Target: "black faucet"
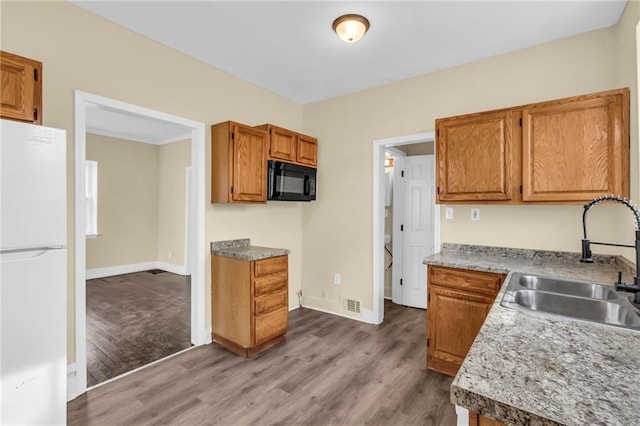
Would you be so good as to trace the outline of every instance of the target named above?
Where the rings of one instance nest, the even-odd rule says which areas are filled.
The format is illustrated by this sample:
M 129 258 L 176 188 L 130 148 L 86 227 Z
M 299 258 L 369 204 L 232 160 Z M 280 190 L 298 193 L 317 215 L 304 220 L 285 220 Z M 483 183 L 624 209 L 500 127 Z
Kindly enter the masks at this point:
M 622 272 L 619 272 L 617 281 L 615 282 L 616 290 L 635 293 L 634 298 L 634 303 L 640 304 L 640 213 L 636 207 L 625 198 L 613 195 L 605 195 L 594 199 L 588 203 L 584 205 L 583 220 L 583 232 L 584 236 L 582 240 L 582 256 L 579 262 L 588 263 L 593 263 L 590 245 L 594 244 L 621 247 L 635 248 L 636 256 L 636 273 L 632 283 L 626 283 L 622 282 Z M 635 234 L 635 245 L 626 245 L 610 243 L 596 242 L 592 242 L 587 238 L 586 217 L 588 211 L 592 206 L 605 201 L 611 201 L 620 203 L 628 207 L 632 212 L 634 216 Z

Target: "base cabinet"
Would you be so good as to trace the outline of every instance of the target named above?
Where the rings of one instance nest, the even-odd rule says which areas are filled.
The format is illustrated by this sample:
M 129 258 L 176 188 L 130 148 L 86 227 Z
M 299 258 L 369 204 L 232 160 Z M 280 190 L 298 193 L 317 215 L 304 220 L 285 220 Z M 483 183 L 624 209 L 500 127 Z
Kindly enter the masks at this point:
M 456 374 L 484 322 L 506 275 L 483 272 L 464 270 L 434 266 L 429 266 L 428 272 L 427 323 L 427 368 L 452 376 Z
M 285 341 L 288 328 L 288 255 L 259 260 L 249 261 L 212 255 L 212 340 L 240 356 L 250 357 Z
M 493 419 L 471 411 L 469 413 L 469 426 L 505 426 L 505 424 Z

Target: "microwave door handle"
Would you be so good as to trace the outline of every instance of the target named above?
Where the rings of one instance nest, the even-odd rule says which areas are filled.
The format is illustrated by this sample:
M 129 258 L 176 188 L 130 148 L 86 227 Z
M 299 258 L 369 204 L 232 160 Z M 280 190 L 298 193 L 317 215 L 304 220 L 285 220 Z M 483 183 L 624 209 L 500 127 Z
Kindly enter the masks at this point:
M 272 199 L 274 194 L 275 186 L 275 178 L 274 173 L 275 175 L 273 168 L 269 168 L 268 173 L 268 192 L 269 192 L 267 197 L 268 199 Z
M 304 179 L 304 194 L 305 196 L 309 196 L 310 194 L 310 178 L 307 174 Z

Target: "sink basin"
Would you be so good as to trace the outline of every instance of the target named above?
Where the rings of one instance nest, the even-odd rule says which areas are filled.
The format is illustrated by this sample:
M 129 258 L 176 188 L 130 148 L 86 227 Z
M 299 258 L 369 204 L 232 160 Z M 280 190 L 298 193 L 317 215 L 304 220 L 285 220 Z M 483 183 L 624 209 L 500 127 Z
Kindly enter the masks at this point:
M 614 300 L 619 298 L 617 292 L 610 286 L 594 283 L 572 280 L 567 280 L 545 277 L 540 277 L 532 275 L 522 275 L 519 279 L 519 285 L 530 290 L 544 291 L 588 298 Z
M 561 294 L 538 291 L 526 290 L 520 290 L 515 292 L 515 303 L 523 307 L 533 311 L 540 311 L 595 322 L 633 328 L 640 328 L 640 315 L 621 305 L 603 300 L 568 296 Z
M 621 327 L 640 330 L 640 310 L 630 302 L 628 294 L 615 291 L 614 287 L 610 285 L 526 274 L 514 273 L 511 278 L 501 302 L 502 306 L 509 308 L 549 315 L 558 315 L 580 320 Z

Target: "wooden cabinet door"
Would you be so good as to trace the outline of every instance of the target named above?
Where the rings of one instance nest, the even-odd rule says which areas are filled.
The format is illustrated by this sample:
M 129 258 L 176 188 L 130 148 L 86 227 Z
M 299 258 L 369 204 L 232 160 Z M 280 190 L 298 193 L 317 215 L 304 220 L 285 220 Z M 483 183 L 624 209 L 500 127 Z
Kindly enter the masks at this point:
M 233 185 L 231 189 L 232 201 L 257 202 L 266 202 L 267 190 L 266 176 L 267 172 L 267 162 L 266 158 L 267 142 L 267 133 L 262 130 L 237 124 L 234 124 L 232 129 L 233 139 L 233 156 L 232 179 Z
M 288 308 L 286 304 L 284 306 L 265 314 L 258 315 L 253 317 L 254 325 L 254 339 L 253 346 L 257 346 L 286 333 L 288 329 Z
M 506 426 L 502 423 L 489 417 L 484 416 L 480 414 L 470 411 L 469 414 L 469 426 Z
M 494 298 L 486 296 L 444 287 L 430 283 L 427 316 L 427 367 L 434 370 L 453 376 L 456 374 L 493 304 Z
M 269 127 L 270 137 L 270 147 L 269 156 L 270 158 L 289 162 L 296 162 L 296 134 L 288 130 L 273 126 Z
M 512 196 L 512 160 L 513 128 L 512 111 L 498 111 L 436 120 L 437 135 L 436 143 L 438 202 L 455 201 L 511 200 Z
M 297 140 L 297 152 L 296 161 L 301 164 L 309 166 L 316 167 L 317 165 L 317 139 L 309 136 L 303 135 L 298 135 Z
M 0 117 L 33 123 L 41 125 L 42 107 L 42 63 L 6 52 L 0 52 L 0 76 L 1 80 L 0 93 Z
M 628 182 L 629 146 L 628 89 L 624 89 L 534 105 L 523 110 L 522 164 L 523 172 L 523 201 L 586 201 L 600 195 L 613 194 L 628 196 L 629 191 Z

